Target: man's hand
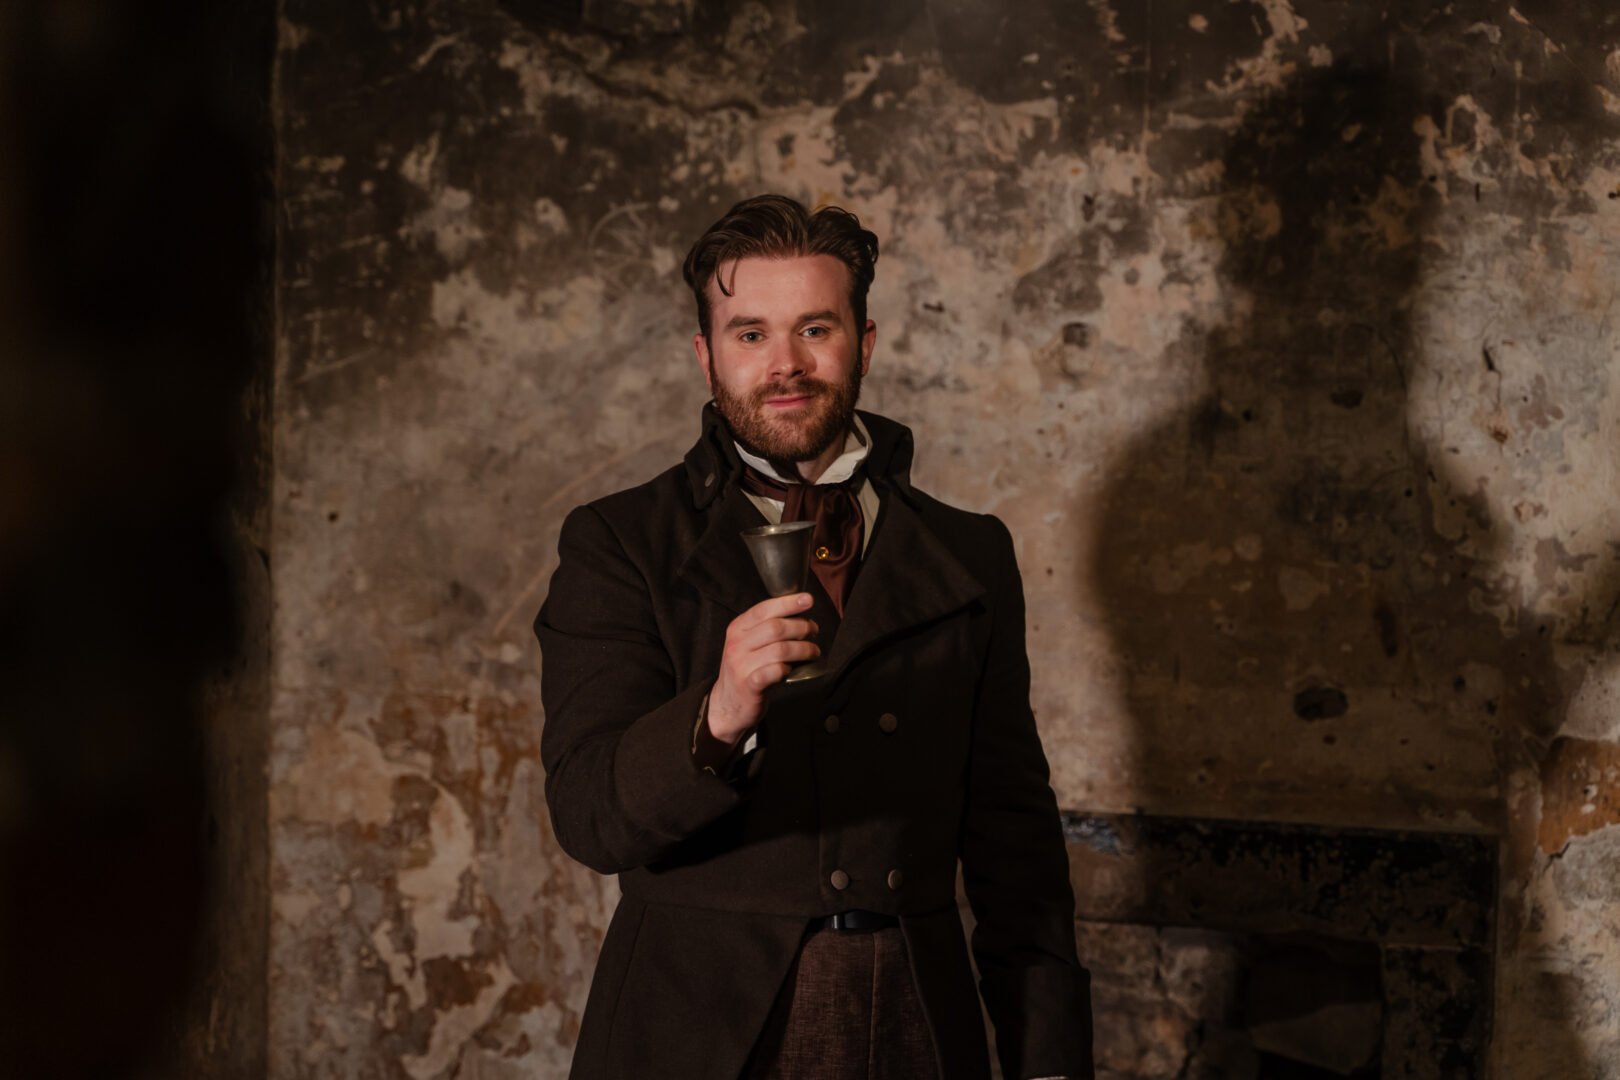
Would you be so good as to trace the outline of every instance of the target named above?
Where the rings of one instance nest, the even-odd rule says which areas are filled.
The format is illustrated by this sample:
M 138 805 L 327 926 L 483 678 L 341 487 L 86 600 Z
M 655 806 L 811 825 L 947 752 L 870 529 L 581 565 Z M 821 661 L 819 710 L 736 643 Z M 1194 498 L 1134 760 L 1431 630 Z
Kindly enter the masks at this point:
M 820 647 L 806 638 L 820 632 L 813 620 L 799 616 L 812 606 L 810 593 L 798 593 L 763 601 L 736 617 L 728 626 L 719 674 L 709 697 L 708 724 L 711 735 L 730 745 L 758 723 L 764 707 L 763 692 L 786 677 L 792 664 L 820 656 Z

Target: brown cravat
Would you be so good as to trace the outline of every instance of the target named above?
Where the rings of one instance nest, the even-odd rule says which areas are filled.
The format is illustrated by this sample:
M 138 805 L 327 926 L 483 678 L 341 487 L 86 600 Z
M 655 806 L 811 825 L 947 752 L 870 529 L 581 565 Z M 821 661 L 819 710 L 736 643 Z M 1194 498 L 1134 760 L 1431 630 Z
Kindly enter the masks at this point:
M 809 520 L 815 521 L 811 566 L 841 619 L 859 567 L 864 533 L 864 519 L 857 495 L 864 478 L 864 469 L 858 466 L 851 478 L 836 484 L 782 483 L 745 463 L 742 484 L 750 493 L 784 502 L 782 523 Z

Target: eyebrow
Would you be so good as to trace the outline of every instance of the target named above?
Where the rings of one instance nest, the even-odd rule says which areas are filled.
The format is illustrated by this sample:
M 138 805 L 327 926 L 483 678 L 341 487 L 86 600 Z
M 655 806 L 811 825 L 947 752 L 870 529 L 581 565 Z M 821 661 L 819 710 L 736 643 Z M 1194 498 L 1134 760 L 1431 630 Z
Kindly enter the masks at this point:
M 753 326 L 764 325 L 765 321 L 762 317 L 738 314 L 734 316 L 728 321 L 723 329 L 727 331 L 747 326 Z M 824 309 L 803 314 L 798 317 L 796 324 L 818 321 L 837 321 L 838 313 L 832 309 Z

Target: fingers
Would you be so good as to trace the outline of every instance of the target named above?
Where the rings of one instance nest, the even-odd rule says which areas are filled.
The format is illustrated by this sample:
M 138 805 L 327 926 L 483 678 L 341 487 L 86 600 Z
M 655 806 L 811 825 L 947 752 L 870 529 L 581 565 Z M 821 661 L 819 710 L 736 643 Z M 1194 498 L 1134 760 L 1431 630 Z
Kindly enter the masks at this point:
M 795 662 L 813 658 L 821 654 L 820 646 L 811 641 L 792 639 L 786 639 L 775 642 L 760 649 L 755 655 L 766 660 Z
M 756 625 L 750 629 L 736 632 L 731 636 L 731 647 L 752 650 L 764 648 L 777 641 L 798 640 L 812 637 L 819 633 L 819 627 L 814 620 L 806 618 L 773 618 Z
M 734 629 L 745 631 L 761 623 L 771 619 L 799 615 L 809 610 L 812 605 L 811 593 L 801 592 L 781 597 L 772 598 L 755 605 L 737 617 L 732 624 Z
M 791 665 L 778 663 L 756 669 L 747 679 L 750 689 L 757 693 L 762 693 L 769 687 L 782 681 L 791 670 Z
M 753 674 L 764 668 L 783 665 L 785 671 L 786 665 L 818 657 L 822 653 L 820 648 L 815 642 L 793 639 L 780 639 L 766 644 L 758 648 L 744 651 L 739 655 L 739 668 L 749 673 L 748 680 L 753 686 Z
M 783 597 L 773 598 L 756 605 L 735 618 L 727 628 L 727 651 L 739 649 L 750 650 L 762 647 L 773 641 L 788 638 L 801 638 L 819 633 L 819 626 L 807 616 L 810 594 L 801 593 Z
M 780 641 L 757 651 L 751 656 L 751 662 L 761 662 L 744 679 L 749 688 L 757 693 L 785 678 L 790 671 L 793 663 L 813 659 L 820 655 L 820 648 L 811 641 Z

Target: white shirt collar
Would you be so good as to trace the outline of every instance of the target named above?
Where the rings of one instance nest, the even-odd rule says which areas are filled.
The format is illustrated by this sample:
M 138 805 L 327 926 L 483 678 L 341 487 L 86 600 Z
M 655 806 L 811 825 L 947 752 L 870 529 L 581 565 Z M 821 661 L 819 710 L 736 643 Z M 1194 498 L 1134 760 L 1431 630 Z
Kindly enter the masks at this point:
M 858 413 L 852 415 L 852 428 L 857 445 L 851 448 L 846 434 L 844 450 L 814 483 L 818 484 L 829 484 L 838 483 L 848 479 L 870 451 L 871 441 L 869 434 Z M 783 483 L 802 483 L 802 477 L 784 478 L 765 460 L 737 445 L 736 448 L 741 459 L 767 476 Z

